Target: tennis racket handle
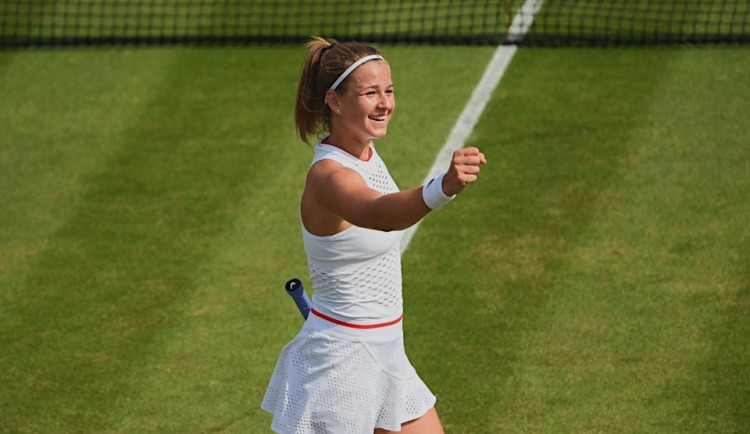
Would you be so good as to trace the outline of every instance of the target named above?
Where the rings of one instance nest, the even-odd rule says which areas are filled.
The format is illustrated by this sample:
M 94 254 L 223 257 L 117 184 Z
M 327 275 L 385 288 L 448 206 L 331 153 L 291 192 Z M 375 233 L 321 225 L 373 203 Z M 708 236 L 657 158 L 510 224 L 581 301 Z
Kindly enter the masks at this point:
M 295 278 L 286 282 L 285 287 L 287 293 L 291 296 L 304 319 L 308 317 L 312 304 L 306 293 L 301 281 Z

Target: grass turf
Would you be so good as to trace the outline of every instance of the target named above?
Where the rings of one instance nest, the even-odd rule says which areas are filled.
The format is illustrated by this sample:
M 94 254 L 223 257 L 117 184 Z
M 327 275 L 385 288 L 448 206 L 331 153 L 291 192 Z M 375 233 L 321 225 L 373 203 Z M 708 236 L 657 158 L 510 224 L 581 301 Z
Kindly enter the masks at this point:
M 298 224 L 298 200 L 311 152 L 294 137 L 291 113 L 302 56 L 301 48 L 262 47 L 243 49 L 187 49 L 39 51 L 2 53 L 1 166 L 0 196 L 2 203 L 0 338 L 2 430 L 26 432 L 84 431 L 141 432 L 230 430 L 257 432 L 267 431 L 268 419 L 258 406 L 278 352 L 301 322 L 282 289 L 285 279 L 307 273 Z M 393 124 L 394 136 L 423 147 L 404 151 L 405 167 L 427 167 L 482 72 L 480 68 L 465 68 L 466 63 L 483 65 L 492 49 L 402 48 L 389 49 L 397 86 L 404 88 L 399 103 L 406 116 Z M 412 107 L 435 107 L 445 101 L 450 107 L 437 113 Z M 446 91 L 428 94 L 416 90 L 418 84 Z M 413 124 L 433 126 L 424 134 L 414 132 Z M 419 72 L 428 66 L 437 72 L 425 80 Z
M 748 205 L 750 148 L 742 119 L 750 113 L 747 100 L 738 96 L 750 91 L 750 82 L 741 65 L 749 59 L 747 49 L 520 50 L 470 142 L 484 149 L 490 162 L 478 187 L 421 226 L 405 259 L 408 344 L 414 361 L 441 398 L 440 409 L 449 432 L 740 432 L 750 428 L 748 365 L 748 308 Z M 444 318 L 443 336 L 431 330 Z
M 746 48 L 723 47 L 706 49 L 520 50 L 471 140 L 490 158 L 480 184 L 423 223 L 404 259 L 407 350 L 421 375 L 439 396 L 438 408 L 448 432 L 743 432 L 750 426 L 748 362 L 748 137 L 742 126 L 749 113 Z M 0 203 L 0 385 L 0 430 L 14 432 L 267 432 L 271 417 L 257 408 L 279 351 L 301 323 L 281 288 L 286 277 L 306 275 L 295 207 L 311 153 L 294 138 L 291 109 L 302 52 L 299 48 L 255 47 L 244 49 L 215 48 L 66 50 L 0 53 Z M 384 50 L 394 68 L 399 106 L 388 138 L 378 146 L 402 187 L 420 182 L 491 55 L 491 48 L 394 47 Z

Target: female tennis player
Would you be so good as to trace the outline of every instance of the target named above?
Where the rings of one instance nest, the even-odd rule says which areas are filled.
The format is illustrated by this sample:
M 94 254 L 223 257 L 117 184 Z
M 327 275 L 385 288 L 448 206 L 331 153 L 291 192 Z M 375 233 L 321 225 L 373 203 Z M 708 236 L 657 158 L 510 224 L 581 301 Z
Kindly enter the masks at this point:
M 416 188 L 399 191 L 372 141 L 385 136 L 396 105 L 390 67 L 376 47 L 352 42 L 339 43 L 332 39 L 313 38 L 309 43 L 297 94 L 295 119 L 300 139 L 309 144 L 312 136 L 318 139 L 302 195 L 300 211 L 303 241 L 314 291 L 312 309 L 301 331 L 282 351 L 261 406 L 273 414 L 272 430 L 281 433 L 442 433 L 443 429 L 434 406 L 436 398 L 416 373 L 405 354 L 402 324 L 402 283 L 399 245 L 402 231 L 450 201 L 469 184 L 476 181 L 481 165 L 486 164 L 485 156 L 476 148 L 465 148 L 455 152 L 446 173 Z

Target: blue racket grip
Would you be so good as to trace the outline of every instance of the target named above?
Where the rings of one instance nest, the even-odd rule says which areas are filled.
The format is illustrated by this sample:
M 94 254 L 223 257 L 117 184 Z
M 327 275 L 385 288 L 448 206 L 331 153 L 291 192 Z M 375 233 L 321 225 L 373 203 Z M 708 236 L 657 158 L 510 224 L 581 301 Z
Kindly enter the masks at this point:
M 295 278 L 286 282 L 285 287 L 286 291 L 293 299 L 304 319 L 308 317 L 312 304 L 306 293 L 301 281 Z

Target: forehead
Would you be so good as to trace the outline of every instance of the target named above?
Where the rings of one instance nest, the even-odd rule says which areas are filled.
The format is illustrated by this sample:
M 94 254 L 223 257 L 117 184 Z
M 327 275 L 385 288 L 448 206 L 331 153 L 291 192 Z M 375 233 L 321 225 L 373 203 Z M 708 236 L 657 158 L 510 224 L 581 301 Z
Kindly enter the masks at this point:
M 392 82 L 390 66 L 387 62 L 380 60 L 373 60 L 365 63 L 360 66 L 352 73 L 351 78 L 354 86 L 359 87 L 378 86 L 390 86 Z

